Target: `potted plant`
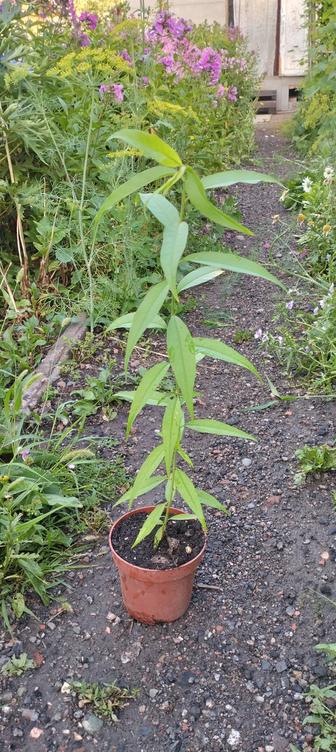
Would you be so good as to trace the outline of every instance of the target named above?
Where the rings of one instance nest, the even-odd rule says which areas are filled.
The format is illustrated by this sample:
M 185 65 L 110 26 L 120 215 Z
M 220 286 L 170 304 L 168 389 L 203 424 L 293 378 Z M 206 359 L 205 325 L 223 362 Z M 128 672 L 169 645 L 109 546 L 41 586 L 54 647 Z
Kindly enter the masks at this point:
M 234 349 L 215 339 L 192 336 L 187 326 L 176 312 L 181 293 L 215 278 L 226 270 L 259 276 L 276 284 L 282 284 L 260 264 L 235 254 L 222 252 L 201 252 L 184 255 L 188 237 L 188 225 L 185 219 L 186 207 L 188 202 L 209 220 L 231 230 L 252 235 L 251 231 L 219 209 L 208 198 L 205 191 L 238 183 L 274 182 L 274 178 L 250 171 L 228 171 L 201 178 L 192 167 L 184 165 L 176 151 L 155 135 L 136 130 L 124 129 L 112 135 L 158 163 L 119 186 L 103 203 L 95 218 L 96 226 L 104 213 L 131 194 L 160 179 L 165 179 L 155 193 L 139 193 L 142 203 L 163 227 L 160 261 L 163 280 L 149 288 L 137 310 L 114 321 L 111 328 L 129 328 L 124 364 L 127 370 L 132 351 L 147 328 L 160 328 L 166 332 L 167 355 L 145 371 L 137 389 L 132 392 L 120 392 L 119 396 L 131 402 L 127 425 L 127 437 L 137 416 L 148 403 L 163 408 L 159 445 L 152 449 L 139 469 L 133 485 L 116 503 L 128 502 L 129 510 L 115 522 L 110 531 L 110 546 L 113 558 L 119 570 L 124 603 L 131 616 L 145 623 L 175 620 L 185 612 L 190 600 L 194 573 L 204 554 L 206 539 L 206 524 L 203 509 L 204 505 L 226 512 L 225 506 L 209 493 L 195 486 L 186 469 L 193 466 L 191 459 L 183 447 L 184 430 L 241 438 L 254 441 L 255 437 L 236 427 L 217 420 L 198 418 L 195 413 L 194 392 L 197 362 L 206 357 L 215 358 L 244 367 L 257 376 L 257 371 L 250 361 Z M 161 485 L 163 488 L 162 503 L 133 510 L 133 501 Z M 166 196 L 179 182 L 180 192 L 174 191 L 174 196 L 180 196 L 179 210 Z M 159 389 L 168 373 L 173 384 L 169 392 Z M 188 508 L 188 513 L 174 507 L 177 493 Z M 169 306 L 170 314 L 167 322 L 159 314 L 164 304 Z M 180 271 L 181 260 L 192 269 L 184 274 Z

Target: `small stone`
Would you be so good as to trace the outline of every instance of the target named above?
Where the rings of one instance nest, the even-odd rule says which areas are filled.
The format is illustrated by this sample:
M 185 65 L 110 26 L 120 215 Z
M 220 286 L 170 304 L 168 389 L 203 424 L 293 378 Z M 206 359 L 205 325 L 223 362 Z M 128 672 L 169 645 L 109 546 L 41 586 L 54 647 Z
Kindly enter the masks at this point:
M 276 670 L 278 673 L 282 673 L 287 670 L 287 663 L 283 660 L 281 660 L 276 663 Z
M 149 695 L 151 699 L 154 699 L 158 693 L 159 691 L 158 689 L 152 688 L 149 691 Z
M 85 731 L 92 735 L 100 731 L 103 726 L 103 721 L 99 718 L 93 714 L 87 714 L 83 720 L 82 724 Z
M 241 738 L 240 733 L 237 729 L 232 729 L 227 740 L 228 745 L 233 749 L 237 749 L 240 745 Z
M 251 459 L 246 457 L 242 459 L 242 465 L 245 467 L 250 467 L 251 463 L 252 465 L 252 461 Z
M 265 752 L 274 752 L 274 746 L 272 745 L 266 745 L 265 748 Z
M 69 683 L 68 682 L 64 682 L 61 687 L 60 692 L 61 690 L 61 694 L 70 694 L 71 692 L 71 687 Z
M 12 733 L 14 737 L 22 737 L 23 735 L 23 731 L 19 728 L 14 728 L 13 732 Z
M 41 729 L 37 727 L 33 727 L 30 732 L 30 737 L 35 740 L 37 740 L 43 735 L 44 731 Z
M 295 612 L 295 608 L 291 606 L 288 606 L 286 609 L 286 614 L 292 617 L 293 615 L 294 617 Z
M 39 715 L 36 711 L 31 709 L 25 708 L 22 712 L 22 718 L 31 722 L 34 722 L 38 720 Z

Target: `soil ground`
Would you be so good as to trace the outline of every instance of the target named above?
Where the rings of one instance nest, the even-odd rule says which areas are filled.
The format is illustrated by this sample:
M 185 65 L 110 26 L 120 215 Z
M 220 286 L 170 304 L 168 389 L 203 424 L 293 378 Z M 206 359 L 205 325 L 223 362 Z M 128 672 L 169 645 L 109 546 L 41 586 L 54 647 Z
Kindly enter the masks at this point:
M 293 453 L 305 444 L 334 440 L 336 404 L 316 398 L 304 399 L 302 386 L 287 378 L 253 337 L 256 328 L 269 329 L 276 305 L 284 294 L 256 277 L 221 277 L 198 293 L 198 309 L 186 317 L 193 332 L 206 336 L 222 336 L 228 344 L 234 344 L 234 334 L 244 329 L 253 334 L 249 341 L 236 346 L 269 376 L 281 394 L 297 394 L 299 398 L 292 402 L 281 401 L 268 409 L 253 411 L 245 409 L 270 401 L 270 389 L 246 372 L 212 360 L 200 365 L 198 413 L 233 423 L 258 436 L 257 444 L 193 433 L 187 448 L 194 460 L 197 484 L 220 498 L 231 509 L 228 518 L 214 511 L 208 511 L 209 537 L 206 556 L 198 572 L 191 605 L 184 617 L 171 625 L 144 626 L 129 619 L 122 606 L 119 585 L 104 535 L 85 558 L 85 568 L 68 573 L 66 595 L 73 612 L 57 615 L 57 607 L 46 609 L 33 604 L 39 620 L 24 619 L 17 628 L 14 642 L 4 635 L 2 657 L 25 651 L 41 664 L 39 668 L 2 683 L 1 752 L 166 752 L 230 752 L 288 752 L 291 744 L 311 749 L 313 728 L 301 725 L 308 708 L 303 695 L 310 683 L 328 681 L 328 665 L 313 647 L 319 642 L 335 641 L 335 617 L 336 517 L 331 500 L 332 476 L 313 477 L 298 489 L 292 481 L 298 465 Z M 255 231 L 256 237 L 235 236 L 233 244 L 240 253 L 254 253 L 266 260 L 273 214 L 283 214 L 277 185 L 260 185 L 235 188 L 245 223 Z M 88 708 L 79 708 L 71 694 L 64 693 L 64 681 L 111 682 L 139 690 L 138 697 L 122 710 L 118 724 L 97 721 Z M 291 169 L 292 155 L 282 136 L 269 123 L 258 129 L 259 152 L 254 167 L 283 174 Z M 158 414 L 155 408 L 145 410 L 128 444 L 119 446 L 132 473 L 157 440 Z M 125 405 L 111 424 L 93 418 L 90 430 L 122 440 L 127 410 Z M 277 247 L 277 258 L 280 268 L 288 250 Z M 206 323 L 210 318 L 216 322 L 210 331 Z M 160 500 L 156 490 L 147 500 Z M 119 508 L 110 512 L 115 520 Z M 93 362 L 90 373 L 99 366 Z

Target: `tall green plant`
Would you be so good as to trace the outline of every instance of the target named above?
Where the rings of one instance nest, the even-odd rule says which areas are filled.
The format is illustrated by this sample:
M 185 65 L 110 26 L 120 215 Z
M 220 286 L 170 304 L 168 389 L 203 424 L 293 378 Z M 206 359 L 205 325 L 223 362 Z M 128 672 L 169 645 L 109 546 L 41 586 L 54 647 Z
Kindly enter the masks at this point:
M 111 194 L 105 201 L 96 215 L 96 225 L 115 204 L 159 178 L 166 178 L 156 193 L 140 193 L 141 201 L 163 227 L 160 261 L 163 279 L 148 290 L 138 309 L 133 313 L 114 322 L 114 327 L 129 327 L 125 359 L 126 370 L 133 351 L 146 329 L 158 325 L 166 330 L 167 358 L 146 370 L 137 389 L 133 392 L 121 392 L 121 396 L 131 401 L 127 427 L 128 436 L 137 416 L 147 403 L 164 407 L 161 429 L 161 443 L 150 452 L 139 470 L 133 485 L 119 500 L 117 504 L 127 501 L 130 507 L 138 497 L 161 485 L 165 486 L 164 501 L 156 506 L 146 519 L 133 545 L 137 545 L 155 529 L 155 546 L 159 545 L 164 535 L 177 492 L 189 508 L 191 512 L 178 518 L 197 518 L 205 531 L 203 504 L 225 512 L 225 507 L 212 495 L 196 487 L 192 480 L 180 465 L 181 461 L 190 467 L 193 462 L 182 446 L 185 429 L 222 436 L 231 436 L 254 441 L 255 437 L 238 428 L 217 420 L 196 418 L 193 401 L 197 362 L 206 356 L 242 366 L 258 376 L 252 363 L 234 349 L 215 339 L 193 337 L 187 326 L 176 312 L 180 294 L 184 291 L 213 279 L 225 270 L 258 276 L 276 284 L 282 284 L 260 264 L 232 253 L 210 252 L 192 253 L 184 256 L 188 238 L 186 211 L 188 204 L 209 220 L 229 229 L 252 235 L 250 230 L 219 209 L 208 199 L 206 191 L 240 182 L 253 183 L 260 181 L 275 182 L 273 177 L 247 171 L 228 171 L 201 178 L 191 166 L 184 165 L 177 152 L 158 137 L 136 130 L 124 129 L 113 135 L 159 165 L 134 176 Z M 180 205 L 178 209 L 166 197 L 170 190 L 180 184 Z M 169 372 L 173 384 L 170 393 L 160 392 L 160 385 Z M 184 276 L 178 268 L 182 260 L 196 266 Z M 164 304 L 171 308 L 167 323 L 158 315 Z

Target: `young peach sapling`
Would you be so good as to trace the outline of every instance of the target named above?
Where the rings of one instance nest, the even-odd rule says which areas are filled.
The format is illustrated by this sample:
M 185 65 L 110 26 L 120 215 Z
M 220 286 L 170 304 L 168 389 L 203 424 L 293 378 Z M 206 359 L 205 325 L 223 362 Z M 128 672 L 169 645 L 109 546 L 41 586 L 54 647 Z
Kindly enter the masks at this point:
M 191 513 L 178 515 L 178 520 L 196 518 L 206 531 L 203 504 L 226 512 L 224 505 L 210 494 L 196 487 L 186 472 L 179 466 L 181 461 L 192 467 L 192 460 L 182 447 L 185 429 L 197 432 L 255 440 L 253 436 L 240 429 L 217 420 L 196 418 L 194 407 L 194 390 L 197 362 L 206 357 L 222 360 L 245 368 L 258 377 L 258 372 L 249 360 L 234 349 L 215 339 L 192 336 L 187 326 L 176 313 L 180 294 L 186 290 L 214 279 L 226 270 L 260 277 L 281 286 L 280 282 L 259 263 L 232 253 L 218 252 L 201 252 L 184 255 L 188 238 L 188 225 L 185 219 L 187 201 L 207 219 L 233 231 L 253 235 L 249 229 L 218 208 L 208 199 L 206 191 L 238 183 L 277 182 L 273 177 L 251 171 L 237 170 L 222 172 L 201 178 L 193 168 L 183 164 L 177 152 L 157 136 L 140 131 L 124 129 L 115 133 L 113 137 L 140 151 L 145 156 L 158 164 L 135 175 L 112 192 L 99 209 L 95 219 L 97 225 L 103 215 L 119 202 L 157 180 L 165 180 L 155 193 L 140 193 L 140 198 L 145 208 L 150 211 L 163 227 L 162 243 L 160 257 L 163 279 L 148 290 L 137 310 L 114 321 L 110 328 L 129 328 L 125 358 L 126 371 L 133 351 L 146 329 L 160 328 L 166 331 L 167 358 L 146 370 L 137 389 L 129 392 L 120 392 L 119 396 L 131 402 L 127 425 L 128 436 L 137 416 L 147 403 L 164 407 L 161 429 L 161 443 L 149 453 L 138 472 L 134 484 L 117 502 L 132 505 L 135 500 L 161 484 L 165 484 L 165 500 L 154 508 L 147 517 L 134 542 L 134 547 L 155 530 L 154 546 L 158 546 L 164 536 L 176 493 L 180 495 Z M 170 190 L 181 182 L 181 197 L 179 211 L 166 197 Z M 169 372 L 173 377 L 171 393 L 159 392 L 160 385 Z M 159 314 L 163 304 L 168 302 L 170 309 L 168 324 Z M 178 268 L 182 260 L 196 267 L 184 275 Z M 164 469 L 158 474 L 160 465 Z

